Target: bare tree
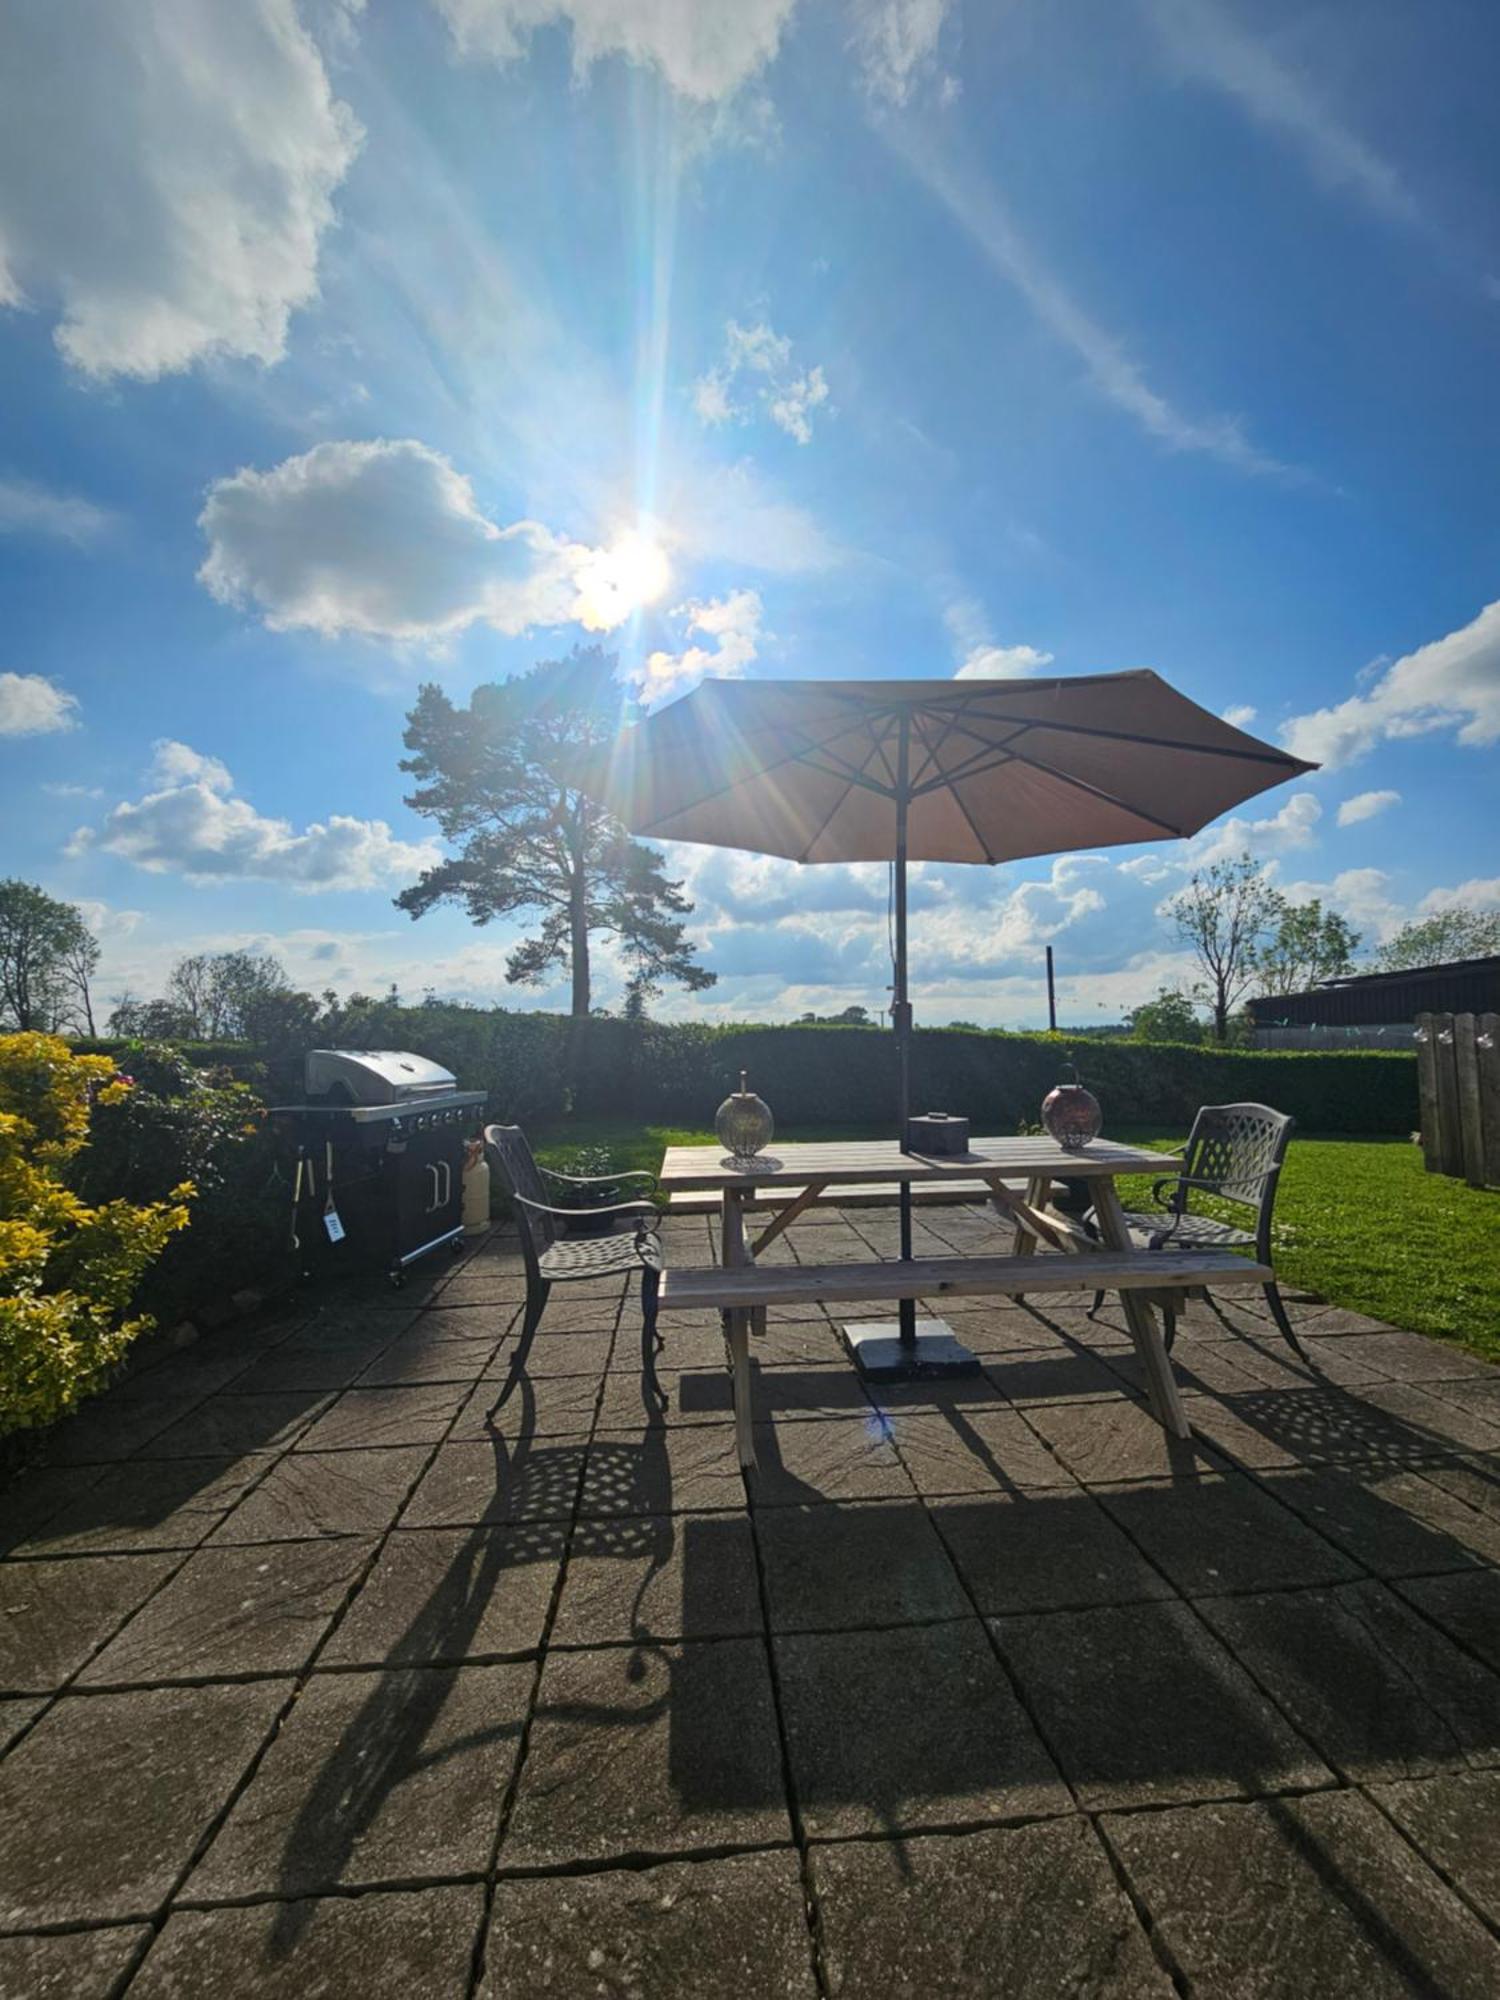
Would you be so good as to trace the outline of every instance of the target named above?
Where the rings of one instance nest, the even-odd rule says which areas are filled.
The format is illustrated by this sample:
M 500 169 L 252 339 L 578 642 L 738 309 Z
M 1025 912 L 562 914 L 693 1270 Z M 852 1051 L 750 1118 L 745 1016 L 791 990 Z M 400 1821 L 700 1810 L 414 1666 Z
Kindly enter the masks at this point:
M 1236 859 L 1217 862 L 1191 876 L 1189 885 L 1166 905 L 1166 914 L 1172 919 L 1179 939 L 1191 947 L 1204 974 L 1199 990 L 1212 1011 L 1214 1038 L 1221 1043 L 1228 1041 L 1229 1017 L 1256 980 L 1260 946 L 1279 921 L 1285 905 L 1261 866 L 1246 852 Z

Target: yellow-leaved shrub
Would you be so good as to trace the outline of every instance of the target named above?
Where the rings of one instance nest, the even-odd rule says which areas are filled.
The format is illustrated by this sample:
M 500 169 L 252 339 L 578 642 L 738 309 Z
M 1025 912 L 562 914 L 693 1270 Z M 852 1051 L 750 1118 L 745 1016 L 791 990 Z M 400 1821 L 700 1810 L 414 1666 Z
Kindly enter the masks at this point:
M 0 1434 L 46 1423 L 64 1414 L 103 1380 L 134 1339 L 153 1324 L 147 1315 L 129 1316 L 129 1306 L 144 1272 L 174 1232 L 187 1224 L 192 1185 L 184 1182 L 164 1201 L 142 1204 L 113 1199 L 91 1207 L 68 1185 L 67 1168 L 87 1143 L 94 1104 L 117 1101 L 132 1088 L 108 1057 L 76 1055 L 63 1040 L 43 1033 L 0 1035 Z

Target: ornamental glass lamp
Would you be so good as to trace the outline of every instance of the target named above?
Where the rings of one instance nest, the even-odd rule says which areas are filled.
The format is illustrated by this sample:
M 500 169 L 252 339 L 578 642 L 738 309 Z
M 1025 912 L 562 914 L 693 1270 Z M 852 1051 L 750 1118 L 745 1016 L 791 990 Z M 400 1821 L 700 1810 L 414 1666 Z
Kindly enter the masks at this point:
M 749 1159 L 761 1152 L 770 1141 L 774 1130 L 774 1122 L 769 1106 L 748 1087 L 746 1071 L 740 1073 L 740 1089 L 726 1098 L 719 1108 L 715 1120 L 716 1135 L 727 1153 L 737 1159 Z
M 1072 1082 L 1058 1084 L 1048 1095 L 1041 1108 L 1042 1123 L 1049 1136 L 1066 1151 L 1081 1151 L 1098 1136 L 1102 1127 L 1102 1111 L 1098 1100 L 1083 1086 L 1074 1068 Z

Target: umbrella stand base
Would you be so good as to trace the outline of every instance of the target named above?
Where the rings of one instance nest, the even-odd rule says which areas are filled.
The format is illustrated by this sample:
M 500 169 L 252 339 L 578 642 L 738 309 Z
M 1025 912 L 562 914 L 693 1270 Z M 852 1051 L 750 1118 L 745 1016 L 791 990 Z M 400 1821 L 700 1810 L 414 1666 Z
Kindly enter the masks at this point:
M 852 1323 L 842 1329 L 843 1338 L 859 1374 L 867 1380 L 882 1382 L 921 1379 L 938 1379 L 971 1375 L 979 1371 L 979 1359 L 959 1341 L 947 1324 L 940 1320 L 924 1320 L 917 1322 L 915 1346 L 904 1346 L 899 1339 L 899 1320 Z

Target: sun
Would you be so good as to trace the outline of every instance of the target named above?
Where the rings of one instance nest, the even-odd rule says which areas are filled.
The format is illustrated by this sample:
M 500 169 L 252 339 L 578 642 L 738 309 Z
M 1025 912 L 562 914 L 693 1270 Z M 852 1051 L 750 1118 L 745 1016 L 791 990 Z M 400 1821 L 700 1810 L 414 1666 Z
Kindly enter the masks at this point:
M 577 577 L 583 623 L 593 629 L 610 629 L 620 624 L 638 610 L 662 596 L 670 583 L 670 568 L 662 547 L 648 536 L 634 530 L 619 537 L 610 547 L 594 552 Z

